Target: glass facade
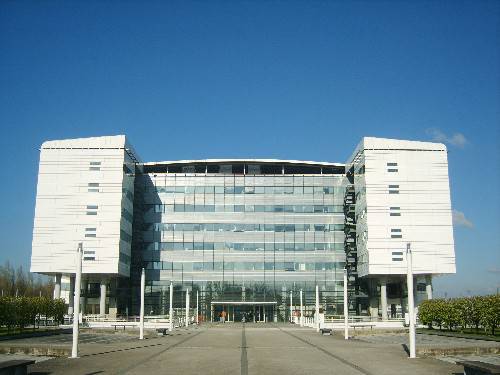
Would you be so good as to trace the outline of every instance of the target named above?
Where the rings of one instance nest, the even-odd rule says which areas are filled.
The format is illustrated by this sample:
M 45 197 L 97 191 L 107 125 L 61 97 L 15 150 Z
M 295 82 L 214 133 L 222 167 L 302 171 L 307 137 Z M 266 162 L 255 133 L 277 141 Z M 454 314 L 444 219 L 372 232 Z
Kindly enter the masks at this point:
M 219 166 L 216 173 L 209 173 L 209 167 L 186 166 L 155 171 L 149 166 L 135 176 L 134 219 L 132 242 L 131 286 L 132 294 L 127 306 L 131 314 L 139 312 L 139 284 L 141 268 L 146 269 L 146 288 L 145 301 L 147 314 L 167 314 L 169 309 L 169 284 L 174 283 L 174 309 L 184 309 L 186 289 L 190 291 L 193 308 L 198 294 L 200 320 L 218 320 L 219 310 L 229 310 L 228 317 L 237 320 L 245 313 L 246 318 L 271 321 L 287 321 L 290 316 L 290 291 L 293 299 L 292 310 L 299 309 L 299 290 L 303 290 L 306 316 L 313 313 L 315 300 L 315 286 L 319 285 L 321 306 L 329 314 L 341 314 L 343 307 L 343 270 L 346 260 L 344 246 L 344 196 L 348 182 L 341 168 L 327 169 L 328 174 L 320 174 L 321 168 L 317 166 L 314 174 L 286 174 L 283 167 L 264 165 Z M 274 174 L 263 174 L 268 169 Z

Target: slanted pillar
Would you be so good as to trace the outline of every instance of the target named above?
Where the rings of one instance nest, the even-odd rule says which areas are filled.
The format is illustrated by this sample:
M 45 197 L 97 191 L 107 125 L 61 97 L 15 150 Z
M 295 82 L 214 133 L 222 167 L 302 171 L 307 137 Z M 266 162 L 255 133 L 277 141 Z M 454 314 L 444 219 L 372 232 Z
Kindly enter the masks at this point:
M 74 310 L 74 304 L 75 284 L 75 276 L 70 276 L 70 285 L 68 307 L 68 314 L 71 315 L 73 314 Z
M 425 277 L 426 283 L 426 287 L 427 299 L 430 300 L 433 298 L 432 278 L 432 275 L 426 275 L 426 279 Z
M 383 321 L 385 321 L 388 319 L 387 308 L 387 281 L 384 277 L 380 281 L 381 305 L 380 303 L 381 309 L 381 316 Z
M 104 316 L 106 311 L 105 309 L 106 307 L 106 301 L 107 287 L 106 280 L 104 279 L 102 279 L 100 285 L 100 312 L 99 310 L 100 316 Z
M 60 274 L 56 274 L 55 279 L 54 291 L 53 296 L 54 299 L 59 299 L 61 295 L 61 281 L 62 275 Z

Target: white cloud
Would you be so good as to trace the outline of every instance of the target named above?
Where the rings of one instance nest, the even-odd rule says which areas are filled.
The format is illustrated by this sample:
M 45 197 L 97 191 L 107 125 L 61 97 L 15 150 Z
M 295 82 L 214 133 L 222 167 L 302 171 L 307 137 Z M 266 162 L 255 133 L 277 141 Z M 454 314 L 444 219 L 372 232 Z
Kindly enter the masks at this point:
M 463 148 L 468 142 L 464 135 L 461 133 L 455 133 L 450 136 L 447 135 L 439 129 L 435 128 L 426 129 L 426 133 L 431 136 L 433 141 L 440 142 L 451 145 L 456 147 Z
M 453 224 L 456 226 L 463 226 L 469 228 L 473 228 L 473 223 L 465 217 L 464 213 L 460 211 L 454 209 L 452 210 L 452 214 Z
M 496 267 L 490 267 L 492 268 L 488 268 L 487 271 L 488 272 L 492 273 L 496 273 L 500 274 L 500 268 Z

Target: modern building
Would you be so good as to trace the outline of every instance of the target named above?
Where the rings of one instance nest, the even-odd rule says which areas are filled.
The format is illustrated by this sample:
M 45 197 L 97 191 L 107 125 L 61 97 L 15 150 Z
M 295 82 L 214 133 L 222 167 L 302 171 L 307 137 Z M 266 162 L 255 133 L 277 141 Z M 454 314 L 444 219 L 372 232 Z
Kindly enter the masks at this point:
M 169 310 L 169 284 L 174 284 L 174 310 L 185 307 L 185 292 L 190 291 L 193 308 L 198 295 L 200 320 L 215 320 L 225 310 L 228 320 L 286 321 L 299 306 L 299 291 L 303 290 L 305 314 L 312 314 L 315 303 L 315 287 L 319 285 L 321 309 L 329 315 L 343 314 L 343 269 L 348 271 L 349 308 L 354 314 L 380 316 L 384 319 L 403 316 L 406 304 L 406 247 L 412 248 L 417 301 L 432 297 L 432 275 L 455 273 L 455 262 L 446 148 L 443 144 L 373 138 L 364 138 L 346 164 L 339 163 L 266 159 L 220 159 L 142 162 L 123 135 L 44 142 L 41 150 L 33 238 L 31 271 L 56 277 L 55 297 L 73 295 L 77 243 L 84 243 L 82 302 L 85 313 L 120 315 L 138 315 L 141 269 L 146 269 L 146 314 L 167 314 Z

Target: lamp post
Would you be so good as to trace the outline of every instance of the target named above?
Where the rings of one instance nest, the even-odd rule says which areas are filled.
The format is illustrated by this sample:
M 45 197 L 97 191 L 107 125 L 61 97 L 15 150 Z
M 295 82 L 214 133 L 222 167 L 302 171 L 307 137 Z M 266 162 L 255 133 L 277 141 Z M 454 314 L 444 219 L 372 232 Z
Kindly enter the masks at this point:
M 301 288 L 300 293 L 300 327 L 303 327 L 304 323 L 303 316 L 303 292 Z
M 410 358 L 416 358 L 415 343 L 415 327 L 414 304 L 413 281 L 412 260 L 412 256 L 411 247 L 410 243 L 407 243 L 407 249 L 406 253 L 407 259 L 407 279 L 408 301 L 409 323 L 409 334 Z
M 173 307 L 173 284 L 171 281 L 170 286 L 169 295 L 170 293 L 169 300 L 169 331 L 172 332 L 174 327 L 173 320 L 173 316 L 174 312 Z
M 187 288 L 186 293 L 186 299 L 185 316 L 185 326 L 188 327 L 189 325 L 189 298 L 190 298 L 189 294 L 189 290 Z
M 141 286 L 140 317 L 140 335 L 139 339 L 142 340 L 144 339 L 144 314 L 145 308 L 144 304 L 145 294 L 145 270 L 146 269 L 142 268 L 141 279 Z
M 294 321 L 293 320 L 293 306 L 292 308 L 293 300 L 293 295 L 291 290 L 290 293 L 290 322 Z
M 82 262 L 83 244 L 79 242 L 76 257 L 76 269 L 74 302 L 73 317 L 73 334 L 72 353 L 71 358 L 77 358 L 78 356 L 79 325 L 80 303 L 80 292 L 81 284 L 82 266 Z
M 319 287 L 320 286 L 316 285 L 316 291 L 315 310 L 315 320 L 316 332 L 319 332 L 320 327 L 319 316 Z
M 348 285 L 347 278 L 347 269 L 344 268 L 343 272 L 344 292 L 344 332 L 345 340 L 348 340 L 349 336 L 348 333 L 348 298 L 347 289 Z
M 196 296 L 196 314 L 195 321 L 196 319 L 196 324 L 199 324 L 199 292 L 197 289 Z

